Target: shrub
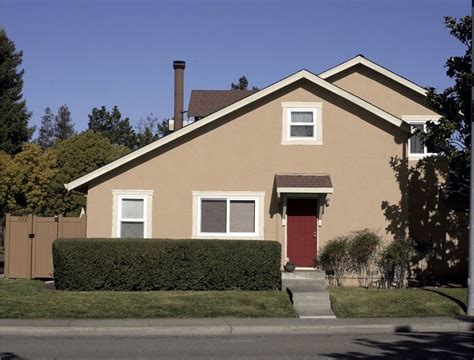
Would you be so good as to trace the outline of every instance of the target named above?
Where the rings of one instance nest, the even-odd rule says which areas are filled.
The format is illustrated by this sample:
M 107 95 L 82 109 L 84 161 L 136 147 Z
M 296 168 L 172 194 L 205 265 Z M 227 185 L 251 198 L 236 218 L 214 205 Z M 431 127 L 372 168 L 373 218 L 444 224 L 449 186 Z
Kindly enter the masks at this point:
M 281 259 L 281 245 L 274 241 L 205 240 L 120 239 L 61 239 L 54 242 L 53 250 L 54 275 L 56 287 L 62 290 L 79 290 L 83 291 L 100 290 L 224 290 L 230 289 L 257 290 L 281 289 L 280 263 Z
M 409 266 L 410 261 L 414 253 L 414 248 L 410 239 L 396 239 L 383 249 L 379 262 L 379 266 L 383 275 L 382 279 L 382 286 L 386 287 L 390 287 L 394 286 L 399 287 L 404 287 L 406 272 Z
M 324 270 L 333 284 L 331 285 L 341 286 L 344 275 L 350 268 L 349 248 L 350 238 L 347 236 L 340 236 L 328 241 L 324 248 L 320 251 L 317 262 L 319 267 Z
M 351 270 L 357 273 L 359 277 L 359 286 L 368 286 L 372 281 L 373 272 L 372 268 L 375 262 L 377 251 L 382 241 L 381 237 L 375 232 L 369 229 L 364 229 L 352 233 L 349 245 L 349 256 L 351 264 Z

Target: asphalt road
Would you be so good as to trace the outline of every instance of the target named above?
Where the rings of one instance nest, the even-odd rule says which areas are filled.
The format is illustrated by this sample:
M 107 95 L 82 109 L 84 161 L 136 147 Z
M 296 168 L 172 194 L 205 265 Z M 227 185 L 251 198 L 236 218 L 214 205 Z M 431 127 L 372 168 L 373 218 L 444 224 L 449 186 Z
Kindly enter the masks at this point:
M 89 337 L 1 336 L 0 341 L 0 359 L 55 359 L 78 358 L 99 359 L 107 358 L 148 359 L 154 358 L 173 359 L 313 359 L 317 358 L 338 359 L 392 358 L 411 359 L 470 359 L 474 358 L 473 333 L 407 333 L 405 334 L 356 335 L 291 335 L 240 337 L 112 337 L 105 336 Z

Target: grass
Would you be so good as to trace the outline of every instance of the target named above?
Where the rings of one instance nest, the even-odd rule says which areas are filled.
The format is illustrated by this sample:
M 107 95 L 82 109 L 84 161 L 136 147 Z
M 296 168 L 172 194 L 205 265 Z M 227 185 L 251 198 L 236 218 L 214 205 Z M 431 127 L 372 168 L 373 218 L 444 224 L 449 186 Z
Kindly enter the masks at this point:
M 375 289 L 353 288 L 330 288 L 329 290 L 333 310 L 337 317 L 350 318 L 387 317 L 417 317 L 440 316 L 449 316 L 466 315 L 465 311 L 467 302 L 467 288 L 423 288 L 401 289 Z
M 217 317 L 296 317 L 295 313 L 286 294 L 279 291 L 261 291 L 257 292 L 243 291 L 224 291 L 198 292 L 192 291 L 130 292 L 97 291 L 91 292 L 59 291 L 47 286 L 42 281 L 28 280 L 14 280 L 0 279 L 0 318 L 47 318 L 51 319 L 82 318 L 163 318 L 171 317 L 178 318 Z

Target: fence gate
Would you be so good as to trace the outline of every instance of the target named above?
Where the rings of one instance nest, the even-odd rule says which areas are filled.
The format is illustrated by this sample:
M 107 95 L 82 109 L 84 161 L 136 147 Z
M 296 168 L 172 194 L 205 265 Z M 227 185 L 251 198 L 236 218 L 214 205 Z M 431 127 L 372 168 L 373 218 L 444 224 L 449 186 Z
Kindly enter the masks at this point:
M 86 217 L 76 218 L 72 218 L 60 216 L 56 217 L 39 217 L 31 215 L 23 216 L 11 216 L 7 213 L 6 217 L 5 246 L 5 277 L 10 278 L 51 278 L 53 275 L 52 242 L 58 238 L 82 238 L 86 237 Z

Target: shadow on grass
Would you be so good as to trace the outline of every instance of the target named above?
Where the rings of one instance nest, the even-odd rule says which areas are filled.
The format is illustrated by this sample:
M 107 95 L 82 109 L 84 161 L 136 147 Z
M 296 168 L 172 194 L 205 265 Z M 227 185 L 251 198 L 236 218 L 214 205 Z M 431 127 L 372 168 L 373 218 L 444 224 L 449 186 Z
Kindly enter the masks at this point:
M 414 333 L 410 334 L 399 334 L 400 341 L 379 341 L 361 338 L 355 339 L 353 344 L 370 349 L 370 353 L 358 352 L 354 352 L 319 354 L 326 357 L 336 359 L 386 359 L 384 358 L 408 359 L 472 359 L 474 354 L 473 339 L 473 333 L 441 333 L 417 334 Z M 377 355 L 373 355 L 375 348 Z
M 462 309 L 464 313 L 467 313 L 467 306 L 465 303 L 458 299 L 440 291 L 438 291 L 434 289 L 423 288 L 422 290 L 432 292 L 444 297 L 454 302 Z

